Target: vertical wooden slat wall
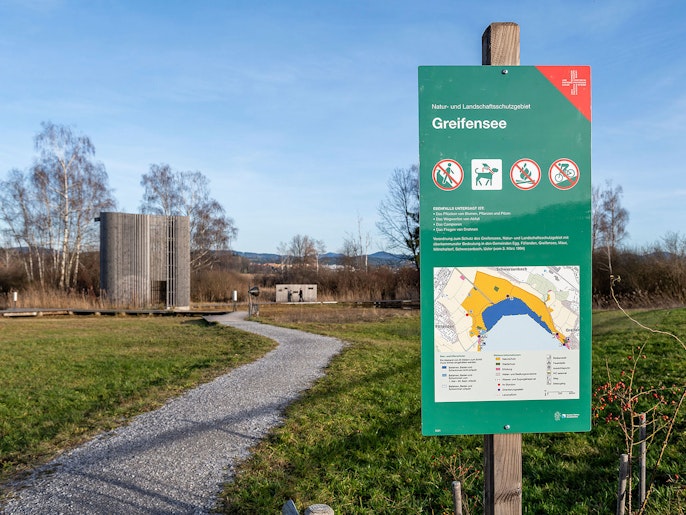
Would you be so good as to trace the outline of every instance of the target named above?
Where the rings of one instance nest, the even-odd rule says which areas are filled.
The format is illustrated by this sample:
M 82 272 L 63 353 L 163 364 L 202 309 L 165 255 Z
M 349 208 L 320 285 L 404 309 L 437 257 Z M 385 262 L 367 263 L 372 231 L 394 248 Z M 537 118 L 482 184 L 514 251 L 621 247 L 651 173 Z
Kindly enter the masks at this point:
M 157 307 L 161 306 L 178 309 L 188 309 L 190 305 L 190 225 L 188 217 L 176 217 L 106 212 L 100 214 L 101 270 L 101 290 L 103 295 L 116 306 L 139 308 Z

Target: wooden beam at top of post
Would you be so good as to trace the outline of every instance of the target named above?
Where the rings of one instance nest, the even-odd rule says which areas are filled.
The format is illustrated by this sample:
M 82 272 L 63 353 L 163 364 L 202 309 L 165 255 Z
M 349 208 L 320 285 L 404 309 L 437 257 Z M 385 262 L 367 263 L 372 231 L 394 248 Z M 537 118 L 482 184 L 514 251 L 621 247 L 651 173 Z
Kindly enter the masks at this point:
M 520 65 L 520 30 L 519 25 L 513 22 L 494 22 L 484 32 L 482 36 L 482 65 L 494 65 L 505 66 Z

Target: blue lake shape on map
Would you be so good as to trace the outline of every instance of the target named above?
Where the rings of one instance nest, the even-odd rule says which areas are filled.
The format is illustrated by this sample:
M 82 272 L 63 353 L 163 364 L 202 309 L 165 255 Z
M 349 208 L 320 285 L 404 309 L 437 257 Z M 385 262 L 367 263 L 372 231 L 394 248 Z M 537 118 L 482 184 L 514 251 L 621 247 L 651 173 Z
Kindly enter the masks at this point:
M 528 315 L 503 315 L 486 335 L 485 344 L 482 348 L 482 352 L 496 352 L 500 353 L 507 352 L 553 350 L 563 349 L 557 339 L 549 331 L 544 329 Z
M 542 321 L 541 317 L 537 314 L 522 300 L 516 297 L 512 297 L 491 305 L 482 311 L 482 319 L 488 332 L 505 316 L 520 315 L 525 315 L 529 317 L 547 331 L 551 334 L 549 327 Z

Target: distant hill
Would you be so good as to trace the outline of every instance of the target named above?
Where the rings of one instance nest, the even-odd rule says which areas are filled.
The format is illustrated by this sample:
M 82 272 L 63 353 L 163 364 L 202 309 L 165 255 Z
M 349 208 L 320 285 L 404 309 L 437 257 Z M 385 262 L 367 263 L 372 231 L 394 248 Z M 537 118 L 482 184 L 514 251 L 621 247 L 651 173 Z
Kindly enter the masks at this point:
M 281 260 L 281 255 L 277 254 L 267 253 L 259 253 L 249 252 L 233 251 L 235 254 L 245 258 L 255 263 L 279 263 Z
M 381 251 L 368 255 L 368 262 L 369 266 L 384 266 L 399 267 L 410 263 L 404 256 Z M 281 255 L 272 253 L 258 253 L 252 252 L 234 251 L 235 254 L 245 258 L 254 263 L 279 263 L 283 260 Z M 327 265 L 338 265 L 344 262 L 344 255 L 339 253 L 328 252 L 320 256 L 320 263 Z
M 394 266 L 400 266 L 412 263 L 406 257 L 401 255 L 388 253 L 388 252 L 381 251 L 369 255 L 368 260 L 369 258 L 370 263 L 373 263 L 381 265 Z

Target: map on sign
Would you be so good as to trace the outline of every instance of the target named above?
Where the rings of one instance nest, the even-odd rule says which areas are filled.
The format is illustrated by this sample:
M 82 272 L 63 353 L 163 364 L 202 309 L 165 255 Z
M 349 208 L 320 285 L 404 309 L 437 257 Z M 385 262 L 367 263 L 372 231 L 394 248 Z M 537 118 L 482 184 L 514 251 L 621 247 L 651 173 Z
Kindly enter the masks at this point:
M 434 321 L 435 347 L 437 352 L 506 352 L 568 350 L 574 351 L 579 349 L 579 266 L 524 266 L 520 267 L 443 267 L 434 269 Z

